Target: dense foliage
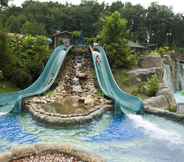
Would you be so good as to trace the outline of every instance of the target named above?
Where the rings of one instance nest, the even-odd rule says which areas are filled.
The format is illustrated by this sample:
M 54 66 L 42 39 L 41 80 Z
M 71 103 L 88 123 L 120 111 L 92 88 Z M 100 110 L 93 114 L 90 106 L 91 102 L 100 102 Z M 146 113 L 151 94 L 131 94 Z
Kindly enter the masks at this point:
M 159 79 L 157 75 L 153 75 L 152 77 L 148 79 L 148 80 L 145 84 L 143 88 L 146 95 L 151 97 L 156 95 L 156 94 L 159 89 Z
M 22 88 L 28 85 L 34 81 L 39 75 L 43 68 L 50 52 L 48 45 L 48 41 L 46 37 L 40 36 L 33 37 L 31 36 L 20 36 L 22 35 L 9 36 L 9 37 L 4 34 L 1 33 L 0 36 L 0 66 L 6 79 L 11 81 L 15 83 L 18 86 Z
M 29 0 L 25 1 L 21 7 L 12 6 L 4 8 L 0 11 L 0 29 L 4 28 L 3 29 L 9 32 L 25 33 L 32 34 L 46 34 L 50 36 L 54 31 L 59 30 L 78 31 L 82 31 L 85 37 L 95 37 L 100 31 L 105 17 L 111 15 L 114 11 L 118 11 L 122 17 L 127 20 L 127 28 L 129 32 L 130 39 L 134 41 L 138 41 L 142 43 L 154 43 L 157 47 L 164 46 L 175 46 L 184 47 L 184 16 L 181 14 L 177 14 L 173 12 L 171 8 L 163 5 L 158 5 L 157 3 L 153 3 L 146 9 L 140 5 L 133 5 L 130 3 L 123 3 L 120 1 L 114 2 L 110 5 L 103 3 L 99 3 L 94 0 L 86 1 L 88 0 L 82 0 L 81 4 L 77 5 L 65 4 L 60 4 L 57 2 L 45 2 L 33 1 Z M 2 4 L 6 5 L 8 0 L 1 0 Z
M 112 15 L 106 17 L 102 30 L 99 35 L 99 41 L 100 41 L 102 45 L 104 45 L 109 54 L 110 60 L 115 67 L 128 67 L 132 64 L 134 63 L 135 59 L 134 55 L 131 52 L 127 45 L 128 41 L 127 40 L 127 21 L 121 17 L 119 12 L 115 11 Z
M 128 40 L 136 41 L 147 44 L 158 48 L 152 54 L 164 55 L 168 49 L 159 47 L 175 47 L 178 49 L 183 50 L 184 44 L 184 15 L 174 13 L 171 8 L 157 3 L 153 3 L 146 9 L 140 5 L 134 5 L 130 3 L 123 3 L 119 1 L 114 2 L 110 5 L 103 3 L 99 3 L 94 0 L 82 0 L 79 5 L 65 4 L 61 4 L 57 2 L 43 2 L 28 0 L 23 3 L 21 7 L 13 6 L 8 6 L 8 0 L 0 0 L 0 31 L 4 31 L 8 33 L 20 33 L 16 36 L 7 38 L 6 35 L 0 33 L 0 66 L 3 71 L 6 78 L 15 82 L 19 86 L 25 86 L 27 85 L 37 78 L 47 58 L 49 51 L 46 37 L 38 36 L 39 35 L 45 35 L 50 37 L 57 30 L 63 31 L 65 30 L 73 32 L 72 37 L 76 39 L 80 38 L 80 33 L 84 36 L 89 44 L 98 41 L 103 45 L 104 45 L 109 55 L 112 65 L 116 67 L 128 67 L 136 62 L 136 59 L 127 45 Z

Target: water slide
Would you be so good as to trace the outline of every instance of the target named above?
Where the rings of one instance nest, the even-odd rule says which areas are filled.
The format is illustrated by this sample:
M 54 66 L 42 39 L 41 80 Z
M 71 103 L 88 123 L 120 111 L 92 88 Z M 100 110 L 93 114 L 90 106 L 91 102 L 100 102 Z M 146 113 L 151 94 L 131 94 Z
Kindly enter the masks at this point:
M 27 88 L 23 90 L 18 91 L 13 93 L 3 94 L 0 95 L 0 113 L 2 114 L 12 112 L 19 112 L 21 111 L 22 103 L 22 99 L 28 97 L 42 94 L 50 88 L 54 82 L 58 74 L 66 56 L 71 47 L 70 47 L 67 49 L 64 48 L 64 46 L 60 46 L 56 48 L 51 55 L 43 71 L 39 77 L 32 85 Z
M 93 51 L 92 47 L 91 50 L 92 56 L 98 83 L 104 95 L 112 99 L 117 106 L 115 107 L 119 107 L 121 111 L 125 113 L 125 112 L 142 113 L 144 108 L 144 104 L 143 103 L 138 97 L 129 95 L 124 91 L 120 89 L 113 76 L 107 57 L 105 52 L 103 48 L 99 46 L 95 46 Z

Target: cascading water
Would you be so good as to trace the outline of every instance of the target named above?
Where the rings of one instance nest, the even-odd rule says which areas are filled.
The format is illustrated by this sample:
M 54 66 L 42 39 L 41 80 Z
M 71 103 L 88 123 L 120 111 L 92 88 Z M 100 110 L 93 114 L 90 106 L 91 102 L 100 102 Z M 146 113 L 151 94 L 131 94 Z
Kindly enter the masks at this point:
M 163 80 L 165 84 L 169 87 L 169 88 L 174 94 L 175 88 L 172 77 L 171 70 L 171 66 L 169 64 L 165 64 L 163 65 L 164 69 L 163 67 L 164 71 Z
M 184 90 L 184 63 L 177 61 L 176 66 L 176 84 L 177 90 L 182 91 L 180 90 Z
M 184 63 L 180 61 L 177 60 L 175 65 L 169 64 L 164 64 L 163 67 L 164 71 L 163 80 L 164 82 L 174 94 L 177 105 L 177 112 L 182 112 L 183 114 L 184 106 L 184 96 L 182 91 L 184 90 Z

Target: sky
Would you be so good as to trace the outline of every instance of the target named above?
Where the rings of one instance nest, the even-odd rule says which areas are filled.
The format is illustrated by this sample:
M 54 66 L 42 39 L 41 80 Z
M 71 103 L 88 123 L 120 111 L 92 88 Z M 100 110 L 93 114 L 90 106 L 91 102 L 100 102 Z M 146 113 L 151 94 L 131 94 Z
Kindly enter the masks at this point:
M 131 2 L 133 4 L 140 4 L 147 8 L 150 4 L 152 2 L 157 2 L 162 5 L 166 5 L 173 8 L 173 11 L 177 13 L 179 12 L 180 13 L 184 13 L 184 0 L 120 0 L 124 3 L 125 2 Z M 75 4 L 79 4 L 81 0 L 38 0 L 41 1 L 57 1 L 61 3 L 66 3 L 66 2 Z M 16 5 L 19 6 L 26 0 L 12 0 L 12 2 L 11 3 Z M 113 2 L 118 1 L 116 0 L 96 0 L 99 2 L 103 2 L 111 4 Z

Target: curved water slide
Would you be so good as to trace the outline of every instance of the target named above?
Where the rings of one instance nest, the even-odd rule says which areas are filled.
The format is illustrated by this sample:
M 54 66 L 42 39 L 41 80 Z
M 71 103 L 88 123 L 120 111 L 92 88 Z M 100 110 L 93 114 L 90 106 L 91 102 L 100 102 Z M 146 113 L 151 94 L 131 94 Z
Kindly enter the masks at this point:
M 3 94 L 0 95 L 0 110 L 1 114 L 12 112 L 21 112 L 22 103 L 22 99 L 33 96 L 38 95 L 39 95 L 50 89 L 50 88 L 53 84 L 55 80 L 56 79 L 62 65 L 66 56 L 71 48 L 65 49 L 64 46 L 60 46 L 56 48 L 51 55 L 43 71 L 39 77 L 32 85 L 27 88 L 23 90 L 18 91 L 13 93 Z
M 99 46 L 97 46 L 93 48 L 95 49 L 90 48 L 91 50 L 93 61 L 97 78 L 99 86 L 104 94 L 106 96 L 112 99 L 117 107 L 120 108 L 121 112 L 125 113 L 129 112 L 138 113 L 142 113 L 144 109 L 144 105 L 142 101 L 137 97 L 136 96 L 132 96 L 128 94 L 124 91 L 120 89 L 113 76 L 107 57 L 105 52 L 103 48 Z

